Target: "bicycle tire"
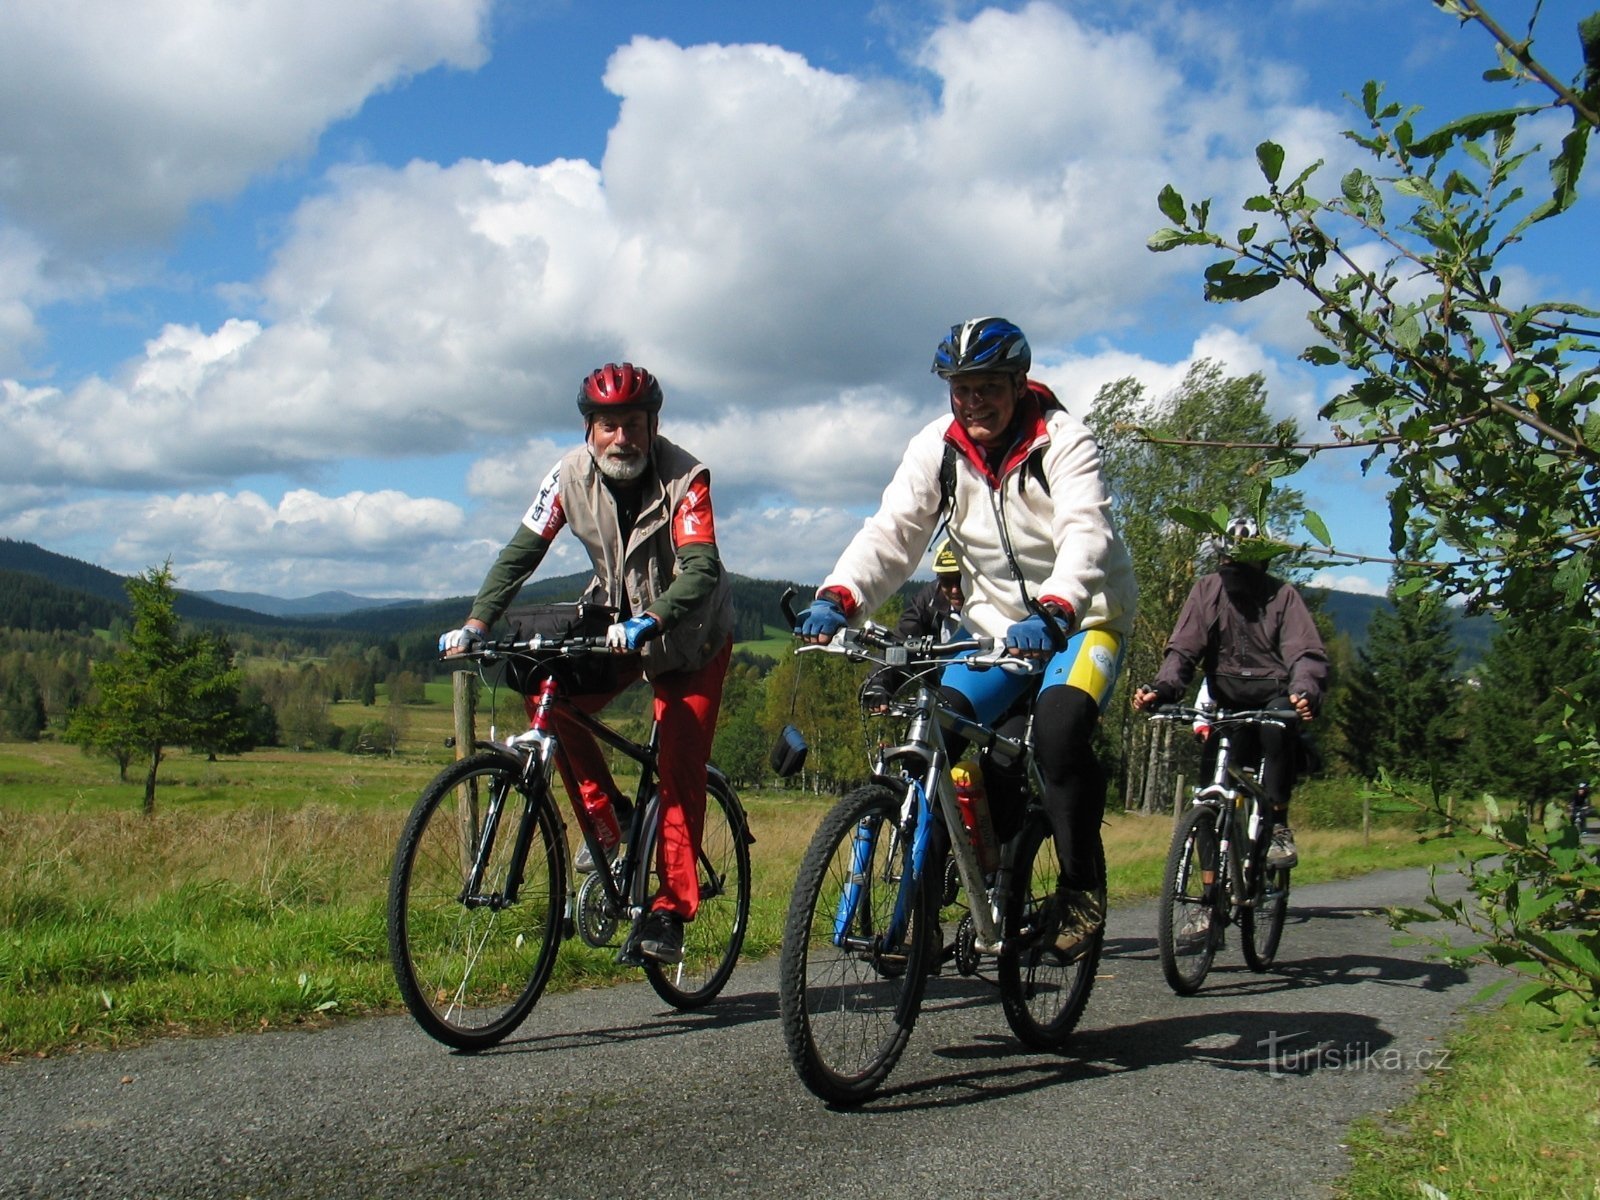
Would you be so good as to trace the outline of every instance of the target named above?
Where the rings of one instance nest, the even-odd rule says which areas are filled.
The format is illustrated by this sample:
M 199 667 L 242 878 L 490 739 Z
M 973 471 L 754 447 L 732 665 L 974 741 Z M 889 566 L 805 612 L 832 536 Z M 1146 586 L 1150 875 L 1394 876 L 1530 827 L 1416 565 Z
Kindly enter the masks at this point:
M 1171 989 L 1179 995 L 1193 995 L 1201 986 L 1212 965 L 1222 927 L 1222 915 L 1216 903 L 1223 890 L 1219 846 L 1215 830 L 1215 813 L 1208 807 L 1201 805 L 1190 808 L 1175 828 L 1163 875 L 1158 926 L 1158 949 L 1164 975 Z M 1180 945 L 1185 917 L 1198 906 L 1208 907 L 1212 913 L 1209 935 Z M 1213 883 L 1207 888 L 1203 875 L 1210 873 Z
M 708 772 L 707 795 L 699 863 L 699 904 L 695 919 L 684 926 L 684 960 L 677 965 L 646 961 L 644 968 L 649 984 L 664 1001 L 680 1010 L 700 1009 L 719 994 L 736 966 L 748 926 L 751 886 L 749 838 L 745 816 L 734 789 L 720 773 L 712 769 Z
M 1003 949 L 996 968 L 1003 1011 L 1013 1032 L 1027 1047 L 1055 1051 L 1066 1043 L 1084 1011 L 1093 988 L 1104 942 L 1104 926 L 1075 954 L 1065 957 L 1053 945 L 1057 922 L 1049 918 L 1060 875 L 1060 866 L 1050 822 L 1044 812 L 1032 812 L 1019 838 L 1005 917 Z M 1104 880 L 1103 854 L 1096 868 Z M 1102 884 L 1100 898 L 1103 913 L 1105 894 Z
M 1275 960 L 1286 918 L 1290 871 L 1283 868 L 1264 868 L 1261 872 L 1260 886 L 1255 895 L 1255 906 L 1243 909 L 1240 919 L 1240 933 L 1244 956 L 1249 967 L 1258 973 L 1270 970 Z
M 421 1028 L 440 1042 L 460 1050 L 480 1050 L 501 1042 L 526 1018 L 548 982 L 564 929 L 564 859 L 559 848 L 559 825 L 547 794 L 529 796 L 517 790 L 522 764 L 512 755 L 488 750 L 447 766 L 423 791 L 403 828 L 392 867 L 387 908 L 387 928 L 391 962 L 403 1001 Z M 516 903 L 468 905 L 462 900 L 470 862 L 463 858 L 480 844 L 491 797 L 500 794 L 506 799 L 478 895 L 503 897 L 507 872 L 525 806 L 531 805 L 535 823 Z
M 801 862 L 786 921 L 779 970 L 780 1011 L 788 1054 L 800 1079 L 814 1094 L 836 1106 L 863 1103 L 881 1086 L 905 1050 L 925 989 L 929 958 L 937 949 L 934 887 L 914 887 L 906 930 L 898 945 L 884 947 L 879 940 L 892 919 L 903 873 L 911 869 L 910 839 L 893 838 L 901 807 L 900 794 L 879 782 L 850 791 L 823 817 Z M 857 946 L 837 945 L 835 927 L 848 902 L 851 888 L 856 899 L 844 930 Z

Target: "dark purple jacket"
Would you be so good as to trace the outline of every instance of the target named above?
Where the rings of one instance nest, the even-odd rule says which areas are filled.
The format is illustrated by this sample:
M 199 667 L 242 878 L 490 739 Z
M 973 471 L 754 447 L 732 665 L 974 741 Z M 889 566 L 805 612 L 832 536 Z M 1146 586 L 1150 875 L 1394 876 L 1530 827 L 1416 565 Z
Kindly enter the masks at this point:
M 1218 572 L 1200 577 L 1192 587 L 1166 647 L 1164 661 L 1152 685 L 1165 703 L 1183 696 L 1198 669 L 1209 682 L 1213 701 L 1226 708 L 1261 707 L 1286 694 L 1305 695 L 1314 712 L 1320 708 L 1329 668 L 1323 641 L 1300 594 L 1293 586 L 1256 568 L 1228 565 Z

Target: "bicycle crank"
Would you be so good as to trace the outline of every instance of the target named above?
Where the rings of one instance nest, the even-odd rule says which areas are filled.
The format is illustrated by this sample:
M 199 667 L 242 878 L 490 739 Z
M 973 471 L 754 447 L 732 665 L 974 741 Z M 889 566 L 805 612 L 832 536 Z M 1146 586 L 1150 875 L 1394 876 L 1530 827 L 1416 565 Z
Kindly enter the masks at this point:
M 610 903 L 601 876 L 597 873 L 588 875 L 579 890 L 577 901 L 577 931 L 582 940 L 591 947 L 602 948 L 609 946 L 615 937 L 619 924 L 617 916 Z

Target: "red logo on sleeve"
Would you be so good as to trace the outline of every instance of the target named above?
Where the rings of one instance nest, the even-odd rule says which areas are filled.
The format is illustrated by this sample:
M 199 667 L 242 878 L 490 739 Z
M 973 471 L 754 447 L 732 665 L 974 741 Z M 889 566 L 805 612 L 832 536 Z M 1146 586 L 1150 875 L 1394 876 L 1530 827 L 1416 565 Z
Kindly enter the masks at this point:
M 675 547 L 694 543 L 715 544 L 715 533 L 708 478 L 704 474 L 692 483 L 687 493 L 674 512 L 672 524 L 673 543 Z

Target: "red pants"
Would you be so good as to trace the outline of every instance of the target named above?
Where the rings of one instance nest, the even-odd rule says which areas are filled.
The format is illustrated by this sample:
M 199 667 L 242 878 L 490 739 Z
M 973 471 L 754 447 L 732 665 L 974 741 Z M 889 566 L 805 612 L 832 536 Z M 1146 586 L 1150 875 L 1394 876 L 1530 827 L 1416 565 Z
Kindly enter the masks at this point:
M 698 670 L 674 672 L 651 681 L 659 750 L 660 827 L 657 843 L 657 868 L 663 884 L 649 907 L 673 912 L 692 921 L 699 903 L 698 866 L 706 803 L 706 775 L 732 642 L 731 638 L 719 653 Z M 557 766 L 569 796 L 597 818 L 604 832 L 608 821 L 599 814 L 612 807 L 619 792 L 596 738 L 558 704 L 552 711 L 559 746 Z M 640 677 L 633 670 L 610 692 L 570 697 L 570 703 L 587 713 L 595 714 Z

